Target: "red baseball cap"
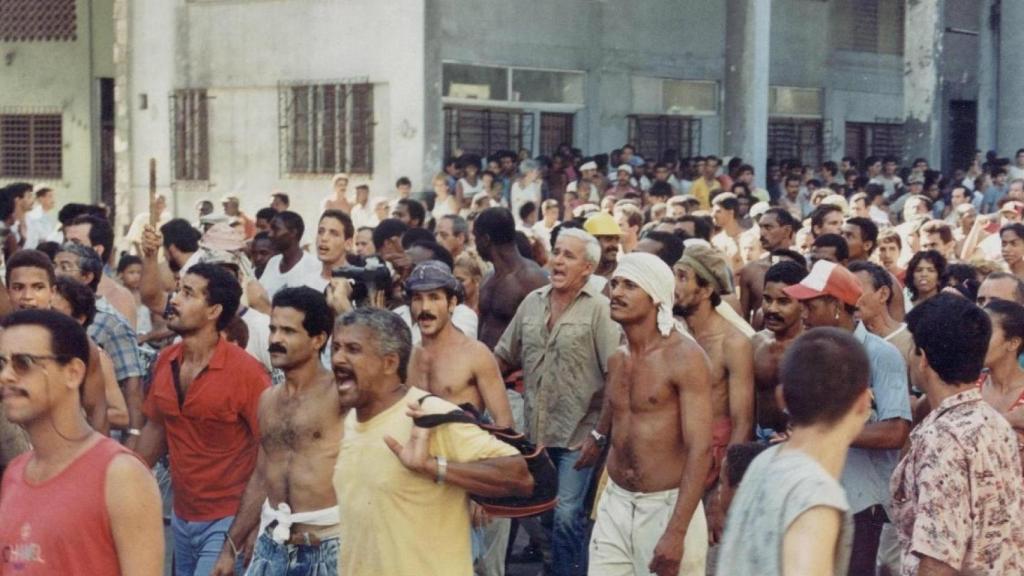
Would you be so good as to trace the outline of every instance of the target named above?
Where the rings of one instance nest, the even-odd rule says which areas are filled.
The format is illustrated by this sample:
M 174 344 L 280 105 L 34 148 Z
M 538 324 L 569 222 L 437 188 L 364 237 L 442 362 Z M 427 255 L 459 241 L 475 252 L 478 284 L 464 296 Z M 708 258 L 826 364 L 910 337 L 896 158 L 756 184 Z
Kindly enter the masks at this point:
M 861 284 L 854 274 L 841 265 L 825 260 L 819 260 L 814 265 L 810 273 L 798 284 L 786 287 L 784 290 L 787 295 L 798 300 L 806 300 L 824 296 L 831 296 L 848 305 L 856 306 L 861 298 L 862 292 Z

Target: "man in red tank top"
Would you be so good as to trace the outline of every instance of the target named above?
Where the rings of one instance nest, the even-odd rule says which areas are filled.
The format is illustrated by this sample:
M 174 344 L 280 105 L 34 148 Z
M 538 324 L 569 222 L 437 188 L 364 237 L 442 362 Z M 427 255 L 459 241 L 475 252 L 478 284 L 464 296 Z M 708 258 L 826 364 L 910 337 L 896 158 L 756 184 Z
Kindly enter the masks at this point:
M 160 574 L 163 563 L 163 531 L 159 490 L 148 468 L 130 451 L 92 429 L 83 414 L 80 395 L 89 360 L 89 343 L 83 328 L 68 316 L 49 310 L 20 310 L 6 317 L 0 325 L 0 393 L 6 418 L 26 429 L 34 449 L 17 457 L 6 470 L 0 490 L 0 574 L 83 576 L 113 576 L 123 574 Z

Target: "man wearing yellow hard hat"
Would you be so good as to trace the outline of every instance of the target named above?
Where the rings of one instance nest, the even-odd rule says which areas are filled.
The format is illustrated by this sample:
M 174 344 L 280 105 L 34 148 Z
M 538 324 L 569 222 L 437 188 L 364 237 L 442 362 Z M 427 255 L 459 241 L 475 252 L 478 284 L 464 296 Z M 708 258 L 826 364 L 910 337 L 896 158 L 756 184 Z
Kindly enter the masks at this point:
M 593 275 L 610 279 L 616 267 L 620 250 L 620 243 L 622 232 L 612 215 L 605 212 L 599 212 L 590 216 L 584 223 L 584 230 L 599 240 L 601 248 L 601 259 Z

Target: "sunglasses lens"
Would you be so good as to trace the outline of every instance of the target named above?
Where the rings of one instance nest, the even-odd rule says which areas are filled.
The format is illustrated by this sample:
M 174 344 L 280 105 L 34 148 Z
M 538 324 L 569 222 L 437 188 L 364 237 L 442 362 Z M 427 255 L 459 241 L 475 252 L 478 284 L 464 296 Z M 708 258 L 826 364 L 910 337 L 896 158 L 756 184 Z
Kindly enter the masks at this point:
M 16 373 L 22 375 L 28 372 L 34 364 L 33 360 L 30 356 L 21 354 L 14 354 L 11 359 Z

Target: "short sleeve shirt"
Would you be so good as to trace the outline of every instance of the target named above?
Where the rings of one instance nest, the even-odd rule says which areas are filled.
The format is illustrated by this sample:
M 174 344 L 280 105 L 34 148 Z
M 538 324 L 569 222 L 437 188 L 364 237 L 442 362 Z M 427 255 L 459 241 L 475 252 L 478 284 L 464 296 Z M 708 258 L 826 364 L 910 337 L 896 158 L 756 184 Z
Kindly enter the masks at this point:
M 316 257 L 307 252 L 303 252 L 299 261 L 287 272 L 281 272 L 282 255 L 276 255 L 269 260 L 259 281 L 266 291 L 271 300 L 277 292 L 284 288 L 306 286 L 322 292 L 328 282 L 321 276 L 323 265 Z
M 116 377 L 119 382 L 131 377 L 141 377 L 147 372 L 139 354 L 136 334 L 125 319 L 104 298 L 98 298 L 96 303 L 97 311 L 93 321 L 87 329 L 88 336 L 111 357 Z
M 246 484 L 255 467 L 258 448 L 258 408 L 260 395 L 269 385 L 269 377 L 260 363 L 240 347 L 220 338 L 207 367 L 200 371 L 181 400 L 175 383 L 174 366 L 182 361 L 183 344 L 179 342 L 163 351 L 154 365 L 152 385 L 143 405 L 145 416 L 162 424 L 166 434 L 174 495 L 174 514 L 187 521 L 202 522 L 216 520 L 235 514 Z
M 1007 575 L 1024 573 L 1024 502 L 1021 484 L 1021 462 L 1015 433 L 1004 418 L 983 400 L 978 389 L 972 388 L 944 399 L 912 432 L 910 449 L 892 476 L 894 523 L 900 537 L 902 576 L 915 575 L 922 555 L 934 558 L 965 574 Z

